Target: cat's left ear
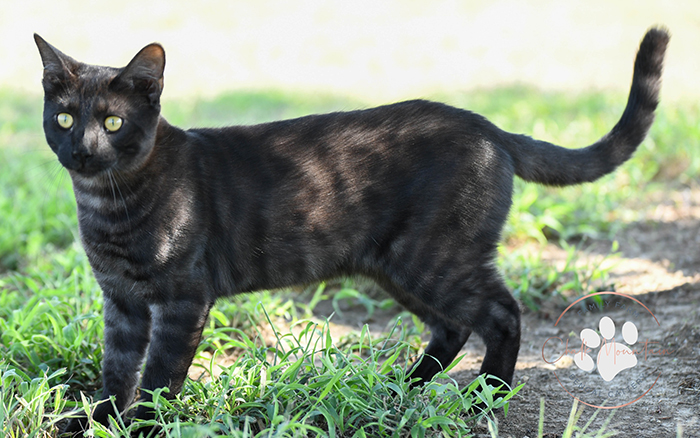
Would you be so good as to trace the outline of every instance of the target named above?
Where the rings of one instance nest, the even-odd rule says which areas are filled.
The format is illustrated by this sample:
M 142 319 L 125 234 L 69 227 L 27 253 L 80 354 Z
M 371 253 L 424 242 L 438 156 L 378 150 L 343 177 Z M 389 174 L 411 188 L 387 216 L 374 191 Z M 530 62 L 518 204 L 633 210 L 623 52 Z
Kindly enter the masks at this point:
M 117 87 L 126 86 L 131 88 L 135 93 L 147 96 L 151 105 L 157 108 L 160 106 L 160 98 L 163 88 L 163 74 L 165 66 L 165 52 L 162 46 L 156 43 L 152 43 L 143 48 L 115 78 L 110 86 Z

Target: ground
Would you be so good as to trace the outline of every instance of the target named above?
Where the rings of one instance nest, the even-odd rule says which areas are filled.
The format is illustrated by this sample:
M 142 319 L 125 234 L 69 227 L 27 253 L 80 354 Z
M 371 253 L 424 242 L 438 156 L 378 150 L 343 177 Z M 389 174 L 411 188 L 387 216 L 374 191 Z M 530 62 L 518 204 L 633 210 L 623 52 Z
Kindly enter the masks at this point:
M 617 430 L 621 436 L 653 437 L 674 436 L 681 429 L 684 437 L 700 436 L 700 310 L 700 190 L 696 187 L 665 195 L 665 199 L 648 200 L 659 205 L 645 221 L 630 224 L 615 236 L 620 245 L 621 257 L 611 276 L 616 291 L 633 295 L 647 306 L 655 314 L 660 324 L 654 333 L 646 336 L 659 340 L 675 352 L 667 356 L 655 356 L 647 364 L 622 371 L 618 377 L 632 381 L 646 369 L 652 368 L 660 377 L 652 389 L 635 403 L 616 410 L 607 430 Z M 521 350 L 514 380 L 527 383 L 512 402 L 507 418 L 500 417 L 500 436 L 536 437 L 541 397 L 545 397 L 544 432 L 546 437 L 561 436 L 572 406 L 572 397 L 564 391 L 553 374 L 554 367 L 542 359 L 542 344 L 555 333 L 554 324 L 560 312 L 525 312 L 523 316 Z M 465 382 L 473 378 L 484 351 L 476 342 L 469 342 L 463 370 L 456 373 L 456 378 Z M 588 431 L 594 431 L 610 415 L 608 410 L 601 410 Z M 584 425 L 598 409 L 587 406 L 578 424 Z M 604 312 L 617 321 L 625 321 L 624 311 Z M 552 263 L 562 260 L 555 246 L 552 251 Z M 604 250 L 610 242 L 598 242 L 592 247 Z M 570 361 L 562 366 L 575 367 Z M 585 323 L 596 322 L 587 317 Z
M 700 339 L 700 285 L 689 283 L 672 289 L 636 295 L 638 299 L 654 310 L 662 325 L 660 332 L 663 342 L 674 347 L 674 355 L 651 358 L 646 367 L 636 367 L 622 371 L 619 376 L 626 380 L 635 380 L 649 367 L 660 376 L 653 388 L 635 403 L 614 410 L 614 416 L 606 430 L 617 430 L 621 436 L 651 437 L 674 436 L 680 428 L 684 437 L 699 437 L 700 418 L 697 407 L 700 400 L 700 373 L 698 369 L 698 343 Z M 501 416 L 499 428 L 501 436 L 528 437 L 536 436 L 539 418 L 540 398 L 545 397 L 544 432 L 546 437 L 562 436 L 572 405 L 572 397 L 564 391 L 552 372 L 557 368 L 544 362 L 541 353 L 543 341 L 552 335 L 553 318 L 547 319 L 532 313 L 525 313 L 523 320 L 523 335 L 519 360 L 514 380 L 527 383 L 512 402 L 507 418 Z M 611 412 L 587 406 L 578 424 L 583 426 L 598 411 L 596 419 L 589 428 L 591 432 L 597 430 Z M 482 353 L 474 352 L 473 364 L 464 373 L 464 382 L 473 377 Z M 605 313 L 615 319 L 624 318 L 622 311 Z M 575 365 L 570 361 L 563 365 L 574 371 Z
M 670 356 L 658 356 L 649 361 L 648 367 L 636 367 L 622 371 L 619 376 L 631 381 L 651 366 L 660 377 L 653 388 L 637 402 L 616 410 L 608 429 L 618 430 L 622 436 L 652 437 L 673 436 L 681 429 L 684 437 L 700 437 L 700 411 L 698 407 L 700 400 L 700 229 L 700 189 L 688 188 L 656 201 L 659 207 L 646 220 L 629 225 L 616 236 L 622 255 L 619 265 L 612 271 L 616 291 L 632 294 L 650 308 L 661 323 L 651 337 L 657 339 L 674 351 Z M 569 414 L 572 399 L 561 387 L 553 375 L 552 367 L 544 362 L 541 351 L 543 340 L 550 336 L 557 315 L 526 312 L 523 319 L 523 336 L 520 356 L 515 379 L 527 384 L 516 397 L 507 418 L 502 419 L 500 427 L 503 436 L 523 437 L 536 435 L 539 409 L 539 398 L 546 397 L 544 436 L 560 436 Z M 578 424 L 584 424 L 598 409 L 587 408 Z M 594 430 L 608 415 L 608 411 L 600 413 L 589 430 Z M 624 321 L 623 311 L 607 312 L 613 319 Z M 465 369 L 465 381 L 472 376 Z M 474 351 L 474 359 L 481 353 Z

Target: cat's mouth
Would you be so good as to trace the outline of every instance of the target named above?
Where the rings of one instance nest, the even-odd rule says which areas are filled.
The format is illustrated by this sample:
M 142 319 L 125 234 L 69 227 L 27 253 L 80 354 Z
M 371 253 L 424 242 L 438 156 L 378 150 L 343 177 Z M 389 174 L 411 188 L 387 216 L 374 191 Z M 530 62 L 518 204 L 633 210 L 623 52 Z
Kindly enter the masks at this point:
M 105 176 L 111 171 L 115 170 L 115 162 L 111 160 L 106 160 L 98 156 L 88 155 L 77 157 L 72 156 L 66 157 L 59 154 L 59 161 L 64 168 L 68 170 L 69 174 L 73 177 L 77 176 L 88 179 L 99 179 Z
M 106 164 L 91 154 L 78 154 L 74 153 L 68 154 L 60 154 L 59 152 L 58 157 L 59 161 L 63 167 L 67 169 L 71 173 L 76 173 L 86 177 L 93 176 L 106 171 L 110 167 L 105 165 Z
M 86 151 L 82 152 L 59 151 L 57 155 L 60 163 L 65 168 L 72 174 L 77 174 L 83 177 L 95 177 L 118 169 L 123 170 L 132 166 L 137 159 L 138 149 L 135 148 L 122 151 L 114 151 L 117 153 L 107 154 L 93 154 Z
M 83 177 L 95 177 L 102 174 L 107 172 L 107 170 L 105 169 L 84 168 L 78 169 L 72 169 L 68 168 L 69 172 L 73 173 L 78 174 Z

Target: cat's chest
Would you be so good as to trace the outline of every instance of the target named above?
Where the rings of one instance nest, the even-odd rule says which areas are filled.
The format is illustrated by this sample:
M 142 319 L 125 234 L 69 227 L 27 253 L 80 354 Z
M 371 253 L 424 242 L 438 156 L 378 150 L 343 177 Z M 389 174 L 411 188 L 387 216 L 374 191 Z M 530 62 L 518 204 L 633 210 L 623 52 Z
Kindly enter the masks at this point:
M 153 226 L 152 221 L 147 218 L 140 220 L 90 212 L 85 211 L 78 206 L 79 227 L 81 240 L 87 255 L 94 270 L 106 273 L 125 273 L 129 276 L 135 276 L 137 272 L 147 267 L 152 270 L 153 261 L 158 251 L 155 237 L 150 230 Z
M 187 204 L 177 205 L 170 203 L 155 204 L 131 203 L 120 198 L 99 200 L 76 196 L 78 203 L 78 215 L 81 240 L 94 271 L 103 288 L 108 284 L 110 288 L 122 289 L 139 283 L 146 284 L 164 283 L 175 276 L 180 276 L 189 269 L 197 252 L 192 230 L 193 214 L 192 207 Z

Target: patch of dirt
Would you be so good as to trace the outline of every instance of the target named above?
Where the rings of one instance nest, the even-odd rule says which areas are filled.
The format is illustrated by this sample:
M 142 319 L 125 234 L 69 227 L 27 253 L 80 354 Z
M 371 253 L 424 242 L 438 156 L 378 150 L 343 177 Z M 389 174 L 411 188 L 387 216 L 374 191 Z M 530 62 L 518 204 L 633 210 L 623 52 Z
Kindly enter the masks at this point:
M 594 371 L 590 374 L 578 369 L 571 359 L 548 365 L 543 358 L 543 346 L 552 336 L 563 335 L 555 326 L 556 318 L 544 319 L 535 313 L 524 313 L 523 318 L 523 333 L 520 354 L 514 380 L 526 384 L 513 399 L 507 418 L 498 413 L 500 437 L 537 437 L 541 398 L 545 399 L 544 430 L 546 437 L 558 437 L 564 432 L 574 399 L 566 390 L 574 392 L 565 380 L 564 375 L 571 374 L 606 392 L 619 385 L 643 379 L 648 374 L 658 378 L 649 391 L 635 402 L 616 409 L 603 409 L 580 405 L 585 408 L 577 425 L 583 426 L 596 415 L 588 429 L 589 433 L 598 430 L 610 414 L 614 415 L 606 430 L 615 430 L 622 436 L 650 437 L 675 436 L 680 429 L 683 437 L 697 437 L 700 426 L 700 310 L 700 283 L 684 285 L 667 291 L 653 292 L 634 296 L 650 308 L 661 324 L 654 330 L 640 330 L 639 336 L 659 342 L 670 354 L 650 356 L 646 360 L 640 358 L 637 366 L 622 371 L 610 382 L 606 382 Z M 632 318 L 622 310 L 608 310 L 582 316 L 568 322 L 575 327 L 596 329 L 601 316 L 609 316 L 619 325 Z M 461 383 L 467 383 L 476 375 L 483 351 L 469 349 L 470 357 L 474 354 L 474 366 L 468 360 L 465 367 L 454 376 Z M 607 401 L 606 406 L 616 406 L 631 401 L 633 397 L 613 394 Z M 597 398 L 574 393 L 584 402 Z

